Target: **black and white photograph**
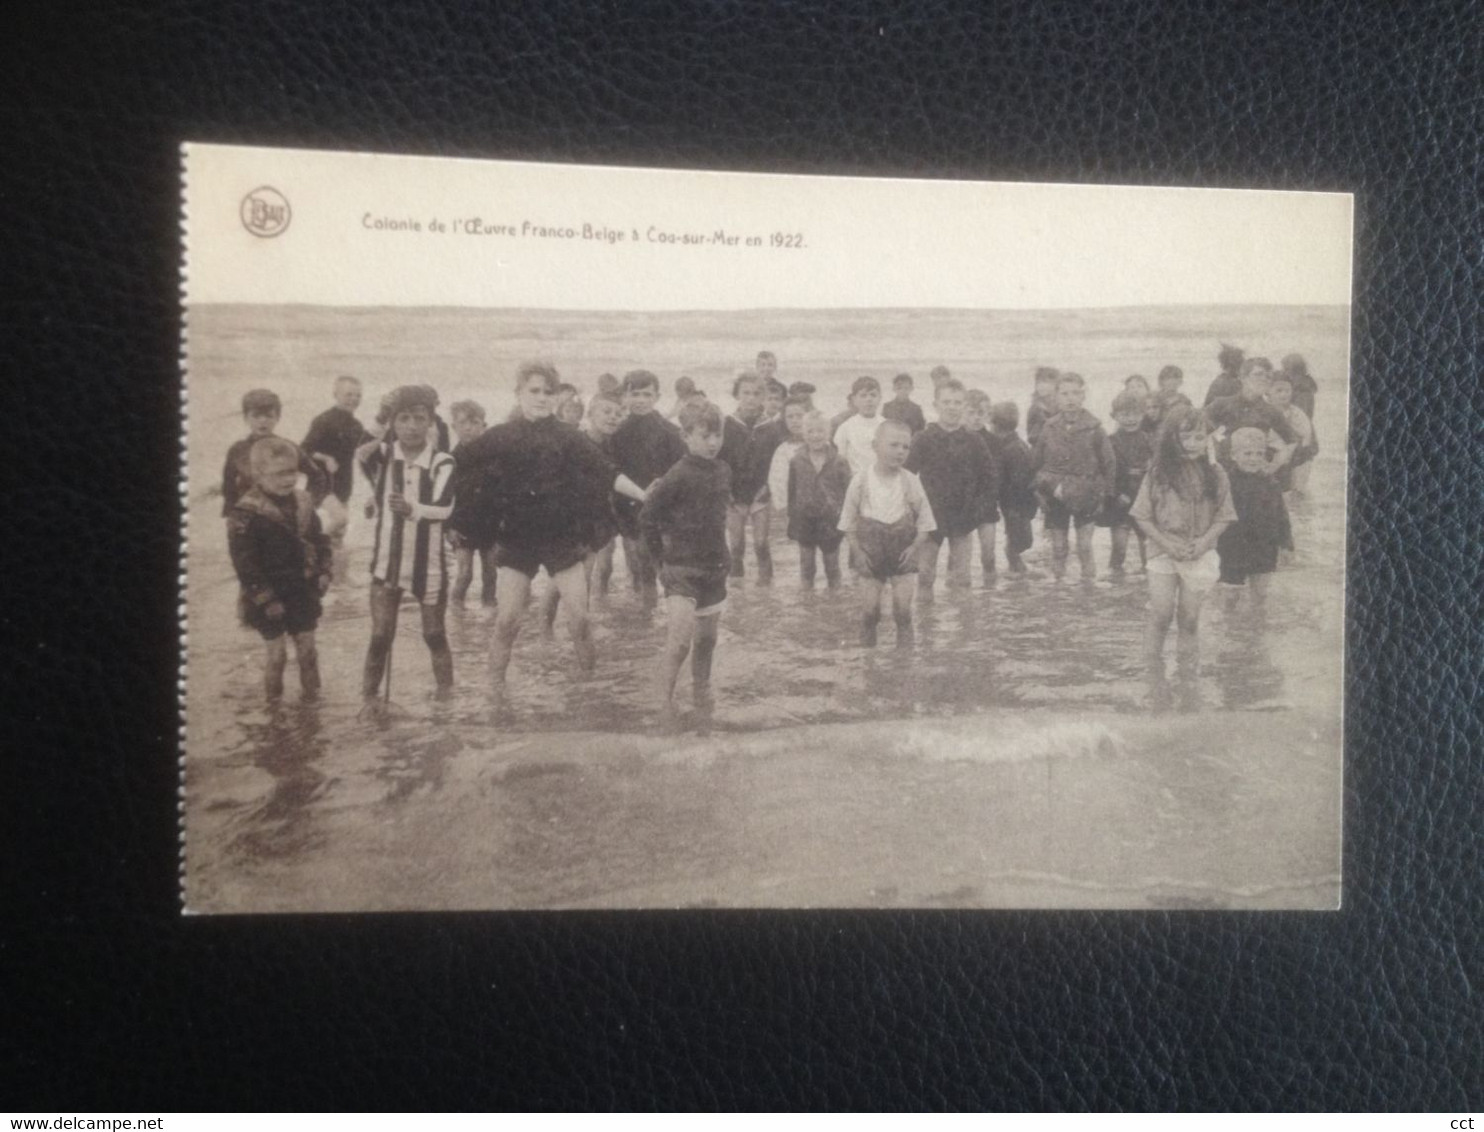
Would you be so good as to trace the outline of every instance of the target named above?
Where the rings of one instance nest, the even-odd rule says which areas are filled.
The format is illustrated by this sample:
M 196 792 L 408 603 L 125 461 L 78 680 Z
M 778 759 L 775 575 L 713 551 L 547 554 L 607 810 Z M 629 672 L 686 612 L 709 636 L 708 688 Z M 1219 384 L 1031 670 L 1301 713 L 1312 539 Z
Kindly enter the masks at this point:
M 186 914 L 628 908 L 1060 908 L 1333 910 L 1341 905 L 1342 732 L 1352 206 L 1348 194 L 845 178 L 545 165 L 189 144 L 183 150 L 181 899 Z

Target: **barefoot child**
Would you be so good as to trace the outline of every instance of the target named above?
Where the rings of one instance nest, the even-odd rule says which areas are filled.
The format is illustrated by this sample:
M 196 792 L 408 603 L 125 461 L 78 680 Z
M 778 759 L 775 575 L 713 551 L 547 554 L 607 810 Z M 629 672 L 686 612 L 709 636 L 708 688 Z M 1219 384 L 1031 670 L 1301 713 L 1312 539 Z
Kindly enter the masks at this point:
M 995 470 L 988 446 L 981 436 L 963 427 L 967 394 L 961 382 L 951 377 L 938 384 L 933 400 L 938 420 L 913 439 L 906 468 L 919 476 L 938 526 L 923 545 L 918 570 L 918 593 L 924 601 L 932 601 L 940 548 L 945 541 L 949 544 L 948 587 L 962 589 L 970 587 L 970 555 L 973 535 L 987 514 L 997 519 Z
M 560 377 L 548 363 L 527 362 L 517 370 L 516 389 L 519 412 L 515 418 L 489 429 L 468 446 L 467 463 L 474 483 L 472 494 L 460 499 L 450 523 L 461 539 L 479 538 L 486 531 L 493 533 L 500 600 L 491 644 L 492 696 L 497 714 L 506 713 L 506 677 L 534 577 L 544 566 L 561 596 L 581 671 L 589 674 L 597 662 L 588 619 L 588 582 L 584 562 L 590 549 L 593 510 L 615 490 L 636 501 L 645 494 L 577 430 L 556 420 L 553 409 Z M 661 430 L 670 427 L 652 412 L 657 383 L 651 373 L 644 387 L 650 393 L 645 413 Z
M 768 497 L 774 511 L 786 513 L 789 505 L 788 481 L 792 459 L 804 446 L 803 423 L 812 410 L 809 397 L 791 394 L 785 400 L 780 419 L 782 436 L 770 462 L 768 476 Z
M 1216 579 L 1217 569 L 1211 553 L 1223 531 L 1237 519 L 1225 470 L 1207 459 L 1208 434 L 1201 411 L 1183 407 L 1172 410 L 1158 434 L 1153 462 L 1129 513 L 1155 548 L 1147 566 L 1150 594 L 1150 615 L 1146 637 L 1146 657 L 1151 701 L 1156 708 L 1168 707 L 1172 699 L 1163 661 L 1164 642 L 1172 619 L 1177 620 L 1177 672 L 1186 706 L 1198 704 L 1196 685 L 1199 669 L 1199 617 L 1203 600 Z
M 593 556 L 591 564 L 590 592 L 600 595 L 607 595 L 611 578 L 613 557 L 618 529 L 614 514 L 615 501 L 611 495 L 596 502 L 593 526 Z M 614 464 L 612 439 L 623 419 L 624 411 L 621 395 L 614 391 L 598 393 L 592 401 L 582 427 L 583 434 Z
M 1268 440 L 1266 434 L 1255 428 L 1240 428 L 1231 437 L 1228 473 L 1232 500 L 1237 520 L 1222 532 L 1216 544 L 1220 568 L 1220 580 L 1224 585 L 1248 588 L 1255 608 L 1260 610 L 1265 603 L 1269 579 L 1277 568 L 1280 549 L 1293 549 L 1291 527 L 1279 479 L 1268 469 Z
M 323 533 L 310 495 L 296 487 L 302 452 L 289 441 L 270 436 L 255 441 L 248 457 L 252 486 L 236 499 L 227 518 L 229 550 L 240 584 L 239 612 L 245 625 L 256 630 L 267 644 L 263 685 L 270 701 L 281 697 L 287 656 L 286 637 L 293 637 L 304 698 L 313 699 L 321 688 L 314 634 L 321 611 L 320 599 L 330 583 L 332 557 L 329 539 Z
M 839 525 L 844 499 L 852 478 L 850 467 L 829 441 L 828 421 L 822 413 L 812 412 L 802 418 L 803 443 L 794 454 L 788 466 L 785 493 L 788 515 L 788 537 L 799 544 L 801 581 L 804 587 L 812 589 L 815 582 L 815 551 L 822 556 L 828 588 L 834 589 L 840 585 L 839 548 L 843 538 Z
M 634 370 L 625 375 L 623 382 L 623 399 L 628 415 L 611 438 L 611 451 L 618 471 L 641 489 L 647 488 L 687 453 L 678 428 L 654 411 L 659 392 L 659 379 L 648 370 Z M 633 589 L 641 594 L 646 609 L 651 609 L 659 598 L 655 564 L 649 558 L 639 529 L 638 516 L 642 493 L 637 503 L 624 498 L 615 502 L 615 513 Z
M 702 717 L 710 715 L 714 701 L 709 683 L 721 612 L 725 608 L 728 570 L 727 517 L 732 498 L 730 467 L 718 458 L 723 444 L 723 419 L 716 405 L 686 405 L 679 418 L 687 454 L 654 484 L 640 514 L 640 524 L 652 559 L 660 564 L 660 576 L 665 589 L 667 636 L 659 677 L 662 724 L 671 729 L 677 721 L 674 694 L 679 673 L 688 655 L 691 660 L 694 702 Z
M 874 466 L 876 458 L 874 444 L 880 420 L 877 415 L 881 399 L 880 384 L 874 377 L 860 376 L 853 382 L 849 399 L 850 404 L 849 415 L 833 427 L 832 439 L 839 453 L 850 465 L 854 474 L 858 474 Z
M 1144 398 L 1126 390 L 1114 399 L 1111 412 L 1119 427 L 1110 439 L 1115 465 L 1112 490 L 1097 518 L 1097 525 L 1109 528 L 1111 541 L 1109 570 L 1120 575 L 1123 571 L 1131 530 L 1137 537 L 1141 569 L 1147 565 L 1145 538 L 1129 517 L 1128 512 L 1137 496 L 1153 455 L 1154 441 L 1144 427 L 1146 416 Z
M 1011 573 L 1024 574 L 1027 570 L 1021 555 L 1033 545 L 1032 521 L 1040 504 L 1034 488 L 1033 454 L 1031 448 L 1018 434 L 1019 410 L 1015 402 L 1003 402 L 992 406 L 989 417 L 998 458 L 999 509 L 1004 518 L 1006 559 Z
M 430 653 L 438 698 L 446 698 L 453 688 L 453 660 L 444 629 L 448 586 L 447 553 L 442 524 L 452 513 L 455 500 L 454 457 L 436 448 L 435 393 L 427 386 L 400 386 L 383 402 L 388 411 L 390 438 L 382 442 L 362 466 L 374 484 L 375 528 L 370 597 L 372 632 L 363 671 L 363 713 L 380 714 L 381 694 L 404 594 L 410 595 L 419 607 L 423 639 Z
M 334 405 L 314 418 L 300 447 L 323 469 L 328 479 L 328 492 L 321 505 L 324 512 L 326 531 L 337 551 L 343 540 L 348 520 L 347 506 L 353 487 L 356 448 L 372 438 L 354 414 L 361 402 L 363 394 L 362 384 L 356 377 L 346 375 L 336 379 L 333 389 Z M 337 567 L 344 557 L 337 553 Z
M 912 604 L 919 553 L 938 524 L 921 483 L 914 474 L 903 469 L 913 444 L 910 429 L 900 421 L 882 421 L 877 427 L 874 464 L 853 475 L 842 508 L 839 527 L 849 540 L 862 598 L 862 644 L 868 648 L 876 645 L 883 585 L 891 588 L 898 648 L 912 644 Z
M 732 500 L 727 516 L 727 537 L 730 550 L 730 569 L 732 578 L 742 578 L 745 571 L 745 553 L 748 529 L 752 529 L 760 583 L 766 584 L 772 577 L 771 551 L 768 544 L 770 508 L 764 496 L 771 457 L 781 437 L 764 415 L 765 384 L 757 374 L 745 371 L 735 379 L 732 392 L 738 408 L 724 421 L 724 442 L 718 459 L 729 466 Z
M 240 497 L 254 486 L 250 458 L 252 449 L 257 441 L 274 436 L 281 416 L 281 401 L 273 391 L 259 389 L 248 392 L 242 399 L 242 413 L 250 435 L 230 446 L 222 473 L 223 517 L 229 515 Z M 298 471 L 306 477 L 306 489 L 317 508 L 329 491 L 329 480 L 323 468 L 302 449 L 295 447 L 299 462 Z
M 475 558 L 479 559 L 481 576 L 481 604 L 492 608 L 496 603 L 496 572 L 493 543 L 486 538 L 478 546 L 472 542 L 460 540 L 455 550 L 456 575 L 452 590 L 452 600 L 457 605 L 462 605 L 472 583 Z M 459 401 L 450 406 L 450 416 L 456 441 L 452 453 L 455 460 L 455 498 L 459 496 L 463 474 L 460 452 L 486 430 L 485 409 L 474 401 Z
M 975 534 L 978 538 L 983 581 L 987 586 L 996 574 L 995 537 L 1000 515 L 999 510 L 1001 446 L 989 427 L 988 421 L 991 405 L 989 395 L 980 389 L 968 389 L 966 393 L 965 430 L 982 441 L 989 453 L 993 478 L 991 491 L 981 502 L 981 512 Z
M 1100 505 L 1112 489 L 1114 462 L 1112 447 L 1097 418 L 1084 408 L 1085 382 L 1077 373 L 1063 373 L 1057 383 L 1058 414 L 1047 421 L 1034 448 L 1033 465 L 1036 471 L 1036 484 L 1045 513 L 1045 526 L 1052 543 L 1054 576 L 1059 579 L 1064 575 L 1069 552 L 1069 528 L 1075 523 L 1078 554 L 1083 582 L 1094 580 L 1096 573 L 1093 557 L 1093 522 Z
M 921 407 L 911 400 L 911 395 L 914 389 L 914 382 L 910 373 L 898 373 L 892 381 L 894 397 L 882 406 L 881 414 L 884 419 L 898 420 L 908 425 L 914 437 L 926 427 L 926 420 Z

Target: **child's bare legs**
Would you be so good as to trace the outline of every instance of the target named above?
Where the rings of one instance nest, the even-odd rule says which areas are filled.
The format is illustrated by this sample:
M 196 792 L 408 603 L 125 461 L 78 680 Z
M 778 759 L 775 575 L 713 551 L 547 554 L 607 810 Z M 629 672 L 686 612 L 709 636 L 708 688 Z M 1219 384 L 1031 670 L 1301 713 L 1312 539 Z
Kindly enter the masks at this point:
M 815 547 L 807 542 L 799 542 L 800 562 L 800 572 L 801 582 L 804 588 L 810 589 L 814 587 L 816 578 Z
M 1310 474 L 1313 465 L 1313 461 L 1307 461 L 1291 470 L 1291 491 L 1297 496 L 1301 497 L 1306 494 Z
M 746 537 L 748 522 L 748 507 L 744 504 L 731 503 L 728 507 L 726 525 L 726 537 L 730 555 L 730 576 L 734 578 L 744 577 Z
M 498 708 L 504 705 L 507 673 L 521 621 L 529 596 L 532 579 L 520 571 L 507 567 L 499 567 L 497 584 L 501 597 L 490 645 L 492 695 Z
M 1005 546 L 1007 562 L 1011 573 L 1025 573 L 1026 568 L 1021 557 L 1022 553 L 1033 545 L 1033 537 L 1030 519 L 1022 514 L 1015 514 L 1007 511 L 1005 518 L 1006 541 Z
M 823 561 L 827 584 L 830 589 L 837 589 L 841 583 L 841 571 L 839 559 L 840 550 L 838 544 L 830 549 L 821 548 L 821 557 Z M 812 550 L 810 556 L 812 563 Z
M 754 550 L 758 565 L 758 584 L 770 584 L 772 580 L 773 565 L 769 540 L 771 524 L 771 504 L 754 505 L 750 518 L 754 543 Z
M 861 613 L 862 619 L 861 642 L 864 647 L 875 647 L 877 643 L 878 628 L 880 617 L 880 610 L 883 582 L 866 574 L 860 574 L 857 583 L 861 596 Z M 910 580 L 912 575 L 902 575 L 903 579 Z
M 623 535 L 621 539 L 626 569 L 630 576 L 631 587 L 635 593 L 640 592 L 642 581 L 641 577 L 640 546 L 640 541 Z
M 1052 572 L 1054 577 L 1059 580 L 1064 576 L 1069 555 L 1069 532 L 1065 529 L 1057 529 L 1053 528 L 1048 531 L 1052 546 Z
M 936 579 L 937 567 L 941 544 L 936 536 L 927 539 L 920 548 L 917 564 L 917 588 L 924 601 L 932 601 Z M 952 550 L 950 546 L 950 563 L 952 563 Z
M 720 610 L 694 618 L 694 636 L 691 657 L 693 680 L 693 699 L 698 710 L 708 715 L 715 705 L 710 683 L 713 660 L 719 634 Z
M 276 701 L 282 697 L 284 686 L 284 675 L 287 659 L 287 638 L 283 634 L 266 642 L 266 652 L 264 674 L 264 689 L 269 702 Z
M 1260 624 L 1266 617 L 1269 586 L 1272 574 L 1267 573 L 1249 575 L 1248 582 L 1253 618 Z
M 1076 525 L 1076 536 L 1077 550 L 1080 566 L 1080 576 L 1083 581 L 1090 581 L 1096 578 L 1096 572 L 1094 560 L 1093 541 L 1095 528 L 1091 522 Z
M 445 628 L 445 602 L 441 601 L 435 605 L 420 604 L 423 639 L 430 652 L 437 694 L 441 699 L 451 692 L 453 681 L 453 659 L 448 643 Z
M 1178 633 L 1177 638 L 1177 678 L 1184 687 L 1184 694 L 1188 697 L 1193 697 L 1199 672 L 1199 620 L 1205 592 L 1197 592 L 1194 587 L 1180 580 L 1177 614 Z
M 455 551 L 456 573 L 451 595 L 452 602 L 456 605 L 462 605 L 472 582 L 475 551 L 472 547 L 462 546 Z
M 370 589 L 371 636 L 363 671 L 362 698 L 369 703 L 374 703 L 379 695 L 396 631 L 401 594 L 400 589 L 373 579 Z
M 593 561 L 593 575 L 594 581 L 593 592 L 600 596 L 604 596 L 608 593 L 613 567 L 613 559 L 615 547 L 615 540 L 611 539 L 596 552 Z
M 997 523 L 992 522 L 981 524 L 977 529 L 983 578 L 987 582 L 996 572 L 996 560 L 995 543 Z
M 479 551 L 479 555 L 481 562 L 481 604 L 486 607 L 494 607 L 497 601 L 497 590 L 496 583 L 497 569 L 494 548 L 490 547 Z
M 949 549 L 948 566 L 948 580 L 947 584 L 950 589 L 968 589 L 971 585 L 972 532 L 950 536 L 947 540 Z
M 912 601 L 915 588 L 911 574 L 895 575 L 891 580 L 893 612 L 896 629 L 896 647 L 905 648 L 912 646 L 914 636 L 912 621 Z
M 543 634 L 543 638 L 549 640 L 554 638 L 554 629 L 560 595 L 553 581 L 549 576 L 546 587 L 542 594 L 539 604 Z
M 295 652 L 299 668 L 301 689 L 305 700 L 317 698 L 321 688 L 321 679 L 317 659 L 317 648 L 314 630 L 294 635 Z
M 1109 570 L 1116 573 L 1123 573 L 1130 533 L 1130 528 L 1126 526 L 1112 526 L 1110 530 L 1111 547 L 1109 559 Z
M 633 577 L 635 591 L 641 593 L 644 607 L 651 610 L 658 601 L 658 588 L 656 567 L 643 540 L 632 540 L 625 537 L 624 542 L 626 559 Z
M 666 597 L 667 630 L 666 641 L 661 659 L 658 695 L 661 706 L 662 721 L 672 725 L 676 719 L 674 692 L 679 673 L 690 652 L 699 621 L 717 622 L 715 617 L 700 619 L 695 616 L 696 606 L 694 599 L 676 595 Z M 706 664 L 709 679 L 710 658 L 708 653 Z
M 1152 700 L 1156 706 L 1166 706 L 1169 696 L 1163 654 L 1165 640 L 1176 611 L 1180 591 L 1178 574 L 1151 574 L 1148 579 L 1150 600 L 1145 649 L 1147 676 Z
M 580 671 L 589 675 L 596 667 L 596 649 L 593 643 L 588 613 L 589 564 L 587 558 L 560 571 L 552 577 L 550 589 L 565 606 L 568 625 L 573 641 Z

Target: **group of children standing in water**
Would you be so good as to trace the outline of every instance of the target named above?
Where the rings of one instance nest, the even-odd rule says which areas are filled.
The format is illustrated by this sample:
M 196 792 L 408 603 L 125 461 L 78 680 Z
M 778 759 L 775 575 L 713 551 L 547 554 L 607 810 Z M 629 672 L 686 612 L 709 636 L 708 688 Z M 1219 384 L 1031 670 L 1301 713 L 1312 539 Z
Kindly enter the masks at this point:
M 660 380 L 647 370 L 602 376 L 589 403 L 544 362 L 518 367 L 515 412 L 493 428 L 472 400 L 450 405 L 451 431 L 430 386 L 403 385 L 382 398 L 376 437 L 357 420 L 362 385 L 352 376 L 336 380 L 333 407 L 315 418 L 301 446 L 273 435 L 282 409 L 276 394 L 257 389 L 242 399 L 249 435 L 228 452 L 222 487 L 231 556 L 241 584 L 241 619 L 267 642 L 265 685 L 270 699 L 282 695 L 288 638 L 295 644 L 305 696 L 320 690 L 313 634 L 338 561 L 357 467 L 371 487 L 365 515 L 374 525 L 370 594 L 371 634 L 361 681 L 366 713 L 382 714 L 392 645 L 403 603 L 417 605 L 439 697 L 453 690 L 453 663 L 444 627 L 447 601 L 464 602 L 479 567 L 483 603 L 496 607 L 489 662 L 497 714 L 507 716 L 506 677 L 534 578 L 545 569 L 544 623 L 565 614 L 581 671 L 592 672 L 597 659 L 588 619 L 589 598 L 609 592 L 615 548 L 622 545 L 632 586 L 647 609 L 664 599 L 668 633 L 656 675 L 662 724 L 676 726 L 675 684 L 689 659 L 696 710 L 703 719 L 712 711 L 711 667 L 729 580 L 743 577 L 750 534 L 758 585 L 772 582 L 771 525 L 777 511 L 787 515 L 787 537 L 799 545 L 801 585 L 840 586 L 842 545 L 857 583 L 862 645 L 876 646 L 883 599 L 889 591 L 898 647 L 912 643 L 914 601 L 932 601 L 944 544 L 948 588 L 969 587 L 975 538 L 986 583 L 997 572 L 996 529 L 1003 519 L 1005 568 L 1023 576 L 1036 512 L 1043 513 L 1053 576 L 1065 576 L 1074 542 L 1082 581 L 1094 579 L 1093 531 L 1110 530 L 1109 571 L 1124 572 L 1132 541 L 1151 590 L 1145 652 L 1153 707 L 1195 703 L 1200 605 L 1215 582 L 1247 589 L 1259 610 L 1282 551 L 1293 546 L 1285 494 L 1303 492 L 1316 447 L 1312 419 L 1315 384 L 1297 354 L 1281 367 L 1223 346 L 1220 372 L 1199 409 L 1181 391 L 1183 372 L 1166 365 L 1153 390 L 1136 374 L 1112 400 L 1113 434 L 1083 406 L 1087 388 L 1080 374 L 1038 368 L 1023 439 L 1015 403 L 994 404 L 940 367 L 932 371 L 934 423 L 927 423 L 907 373 L 896 376 L 887 402 L 876 378 L 856 379 L 845 411 L 830 419 L 815 407 L 813 386 L 779 382 L 771 352 L 732 382 L 736 411 L 726 415 L 686 378 L 679 379 L 671 416 L 659 413 Z M 1171 623 L 1177 625 L 1176 684 L 1166 678 L 1163 649 Z

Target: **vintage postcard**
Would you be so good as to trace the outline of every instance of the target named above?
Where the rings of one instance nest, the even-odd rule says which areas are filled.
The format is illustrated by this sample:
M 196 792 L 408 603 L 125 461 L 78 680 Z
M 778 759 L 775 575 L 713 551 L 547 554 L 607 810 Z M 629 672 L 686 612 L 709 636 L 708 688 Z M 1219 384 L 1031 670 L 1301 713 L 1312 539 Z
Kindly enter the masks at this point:
M 407 910 L 751 907 L 1332 909 L 1340 905 L 1343 657 L 1352 207 L 1350 195 L 791 176 L 509 163 L 189 144 L 183 148 L 183 418 L 182 901 L 188 914 Z

